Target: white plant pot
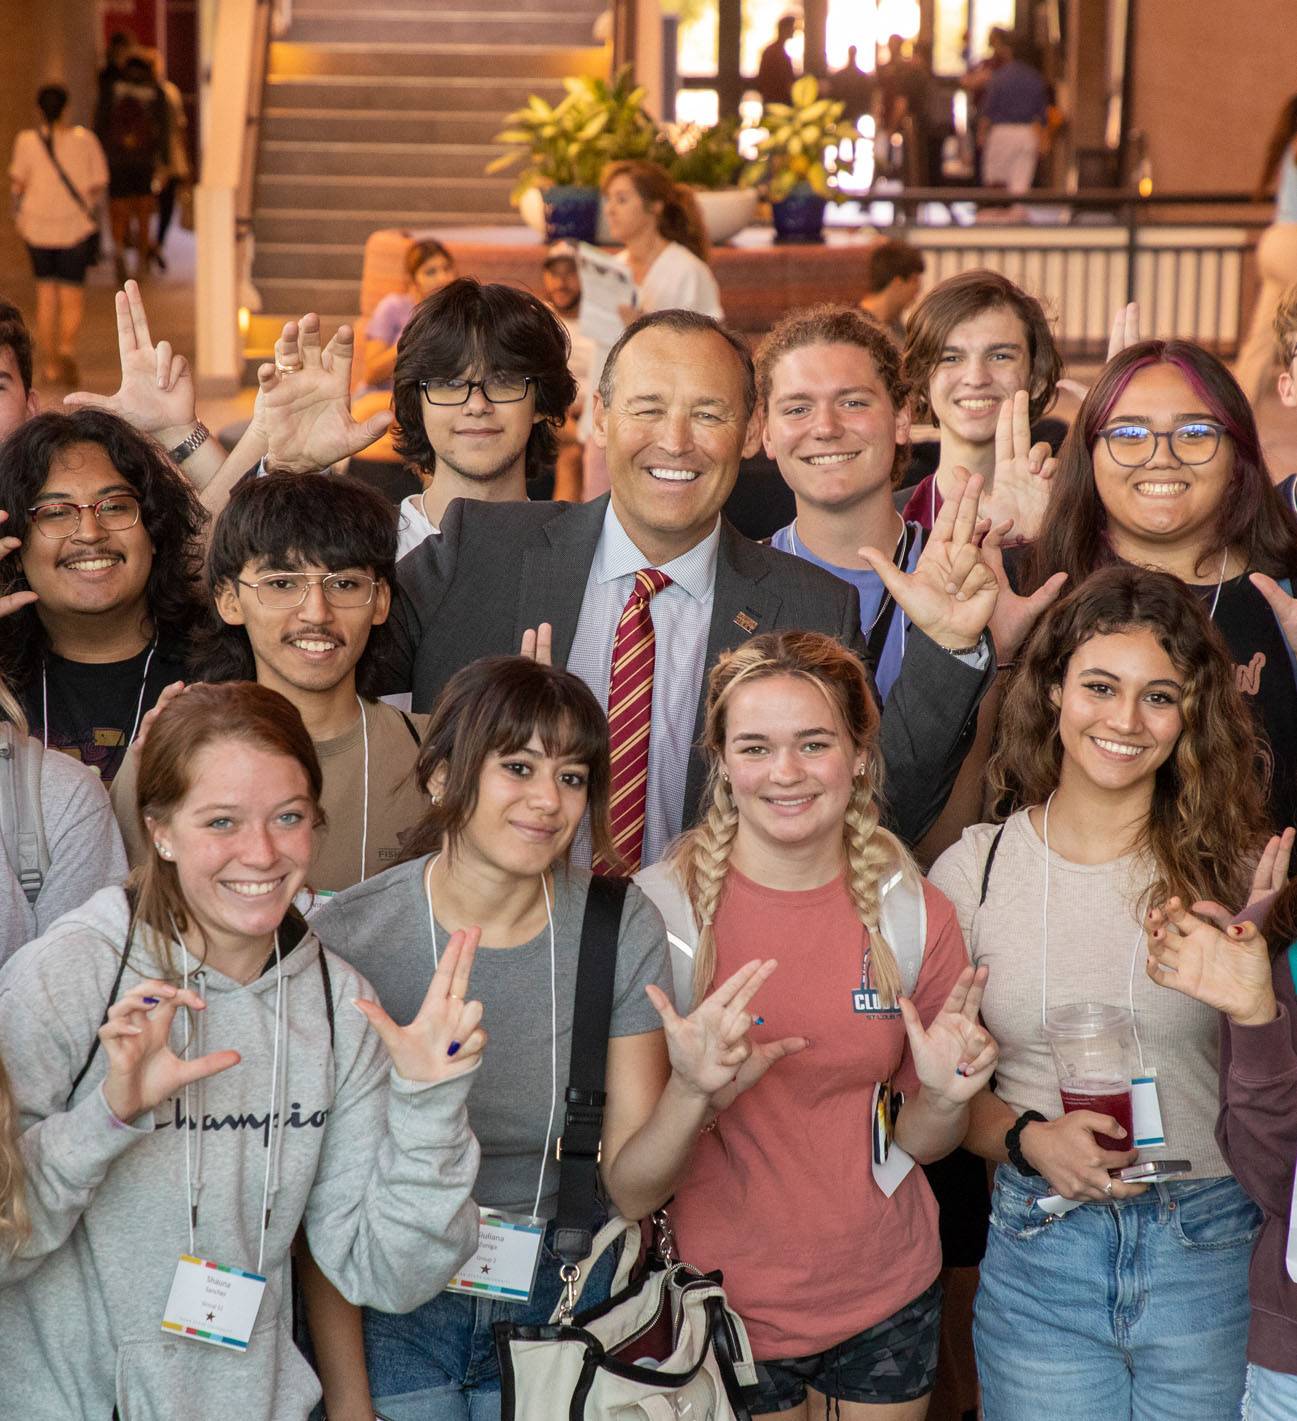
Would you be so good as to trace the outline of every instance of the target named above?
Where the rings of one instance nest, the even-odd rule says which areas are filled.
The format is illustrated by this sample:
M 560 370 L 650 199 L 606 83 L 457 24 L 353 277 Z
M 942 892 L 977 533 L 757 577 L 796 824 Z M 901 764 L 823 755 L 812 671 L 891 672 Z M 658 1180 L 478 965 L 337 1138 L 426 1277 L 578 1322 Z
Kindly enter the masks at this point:
M 710 241 L 714 244 L 726 241 L 752 222 L 757 212 L 758 195 L 755 189 L 728 188 L 713 191 L 699 190 L 695 193 Z M 518 210 L 525 223 L 543 239 L 546 228 L 543 197 L 540 189 L 532 186 L 522 195 Z M 599 244 L 614 245 L 601 207 L 597 237 Z

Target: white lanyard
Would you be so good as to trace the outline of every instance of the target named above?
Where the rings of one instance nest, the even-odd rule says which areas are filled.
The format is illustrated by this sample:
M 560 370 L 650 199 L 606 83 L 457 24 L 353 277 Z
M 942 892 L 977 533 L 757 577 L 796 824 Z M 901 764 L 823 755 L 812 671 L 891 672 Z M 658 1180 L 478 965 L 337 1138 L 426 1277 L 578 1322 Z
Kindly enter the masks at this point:
M 277 1100 L 281 1037 L 281 1005 L 283 985 L 281 954 L 276 930 L 274 940 L 276 980 L 275 995 L 275 1024 L 273 1037 L 271 1087 L 266 1130 L 266 1160 L 256 1273 L 262 1273 L 266 1235 L 271 1212 L 270 1189 L 276 1132 L 274 1122 Z M 189 1207 L 187 1212 L 190 1256 L 195 1254 L 195 1233 L 199 1192 L 201 1181 L 202 1120 L 191 1123 L 190 1083 L 185 1083 L 183 1096 L 185 1120 L 184 1129 L 186 1179 Z M 189 991 L 189 952 L 172 921 L 172 930 L 183 955 L 183 987 Z M 194 1033 L 187 1032 L 183 1058 L 188 1060 Z M 197 1133 L 196 1161 L 192 1161 L 191 1133 Z
M 150 666 L 157 646 L 156 637 L 150 645 L 143 672 L 135 716 L 130 734 L 125 743 L 129 746 L 134 741 L 142 716 L 142 708 Z M 42 702 L 43 744 L 45 749 L 49 748 L 48 734 L 49 728 L 47 679 L 45 661 L 42 656 L 41 670 L 42 674 Z
M 866 640 L 873 631 L 892 600 L 891 594 L 883 583 L 878 610 L 869 627 L 862 632 Z M 902 528 L 892 555 L 892 561 L 902 572 L 907 571 L 898 561 L 907 538 L 908 526 L 902 519 Z M 796 517 L 789 526 L 789 549 L 792 556 L 803 557 L 796 538 Z M 905 653 L 905 615 L 902 610 L 900 618 L 900 645 L 902 660 Z
M 1048 831 L 1049 809 L 1056 791 L 1051 793 L 1045 804 L 1043 813 L 1042 832 L 1045 854 L 1041 929 L 1042 951 L 1041 990 L 1041 1015 L 1042 1029 L 1046 1024 L 1046 1003 L 1048 972 L 1048 919 L 1050 880 L 1050 851 Z M 1145 1072 L 1144 1059 L 1136 1021 L 1134 990 L 1135 971 L 1141 947 L 1145 944 L 1145 931 L 1143 921 L 1139 917 L 1139 904 L 1152 889 L 1153 883 L 1151 878 L 1149 883 L 1136 900 L 1136 916 L 1139 924 L 1132 957 L 1128 983 L 1128 1000 L 1141 1077 Z
M 548 1161 L 557 1103 L 557 1024 L 555 931 L 551 901 L 544 873 L 541 873 L 541 884 L 545 900 L 549 933 L 551 990 L 551 1104 L 544 1147 L 541 1154 L 541 1165 L 532 1217 L 538 1220 L 546 1165 Z M 424 874 L 425 895 L 427 900 L 429 925 L 435 969 L 439 962 L 434 912 L 430 884 L 431 869 L 440 858 L 438 854 L 429 861 Z
M 1230 549 L 1226 548 L 1223 554 L 1217 584 L 1209 612 L 1209 620 L 1214 622 L 1214 618 L 1221 593 Z
M 369 741 L 366 710 L 362 698 L 357 694 L 357 700 L 361 714 L 363 745 L 363 789 L 362 826 L 359 871 L 359 882 L 365 882 L 366 874 L 369 795 Z

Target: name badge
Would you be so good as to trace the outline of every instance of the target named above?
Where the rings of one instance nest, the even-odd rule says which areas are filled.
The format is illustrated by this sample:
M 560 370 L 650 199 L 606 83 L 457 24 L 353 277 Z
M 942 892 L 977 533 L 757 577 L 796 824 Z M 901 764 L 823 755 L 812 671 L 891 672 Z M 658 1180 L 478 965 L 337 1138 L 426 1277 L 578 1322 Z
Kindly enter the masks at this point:
M 170 1333 L 238 1351 L 246 1351 L 266 1285 L 266 1278 L 250 1271 L 189 1256 L 181 1256 L 166 1305 L 161 1327 Z
M 461 1270 L 450 1279 L 445 1291 L 455 1293 L 467 1293 L 503 1301 L 524 1303 L 530 1299 L 536 1275 L 545 1226 L 541 1221 L 479 1207 L 480 1221 L 479 1242 L 477 1250 Z
M 1131 1083 L 1133 1148 L 1142 1149 L 1165 1148 L 1166 1142 L 1158 1096 L 1155 1070 L 1149 1069 L 1139 1077 L 1133 1078 Z
M 903 1100 L 901 1092 L 893 1092 L 888 1082 L 880 1082 L 874 1088 L 871 1109 L 872 1150 L 872 1172 L 876 1184 L 885 1197 L 890 1198 L 914 1166 L 914 1159 L 894 1141 L 895 1120 Z

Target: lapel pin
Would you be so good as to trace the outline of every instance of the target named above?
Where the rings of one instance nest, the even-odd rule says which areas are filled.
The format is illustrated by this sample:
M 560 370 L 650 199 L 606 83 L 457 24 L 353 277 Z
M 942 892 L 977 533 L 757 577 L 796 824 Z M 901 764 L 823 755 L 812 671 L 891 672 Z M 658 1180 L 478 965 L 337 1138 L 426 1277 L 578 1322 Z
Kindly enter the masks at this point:
M 733 619 L 734 624 L 738 626 L 741 630 L 749 634 L 755 631 L 758 624 L 757 619 L 751 615 L 748 611 L 740 611 Z

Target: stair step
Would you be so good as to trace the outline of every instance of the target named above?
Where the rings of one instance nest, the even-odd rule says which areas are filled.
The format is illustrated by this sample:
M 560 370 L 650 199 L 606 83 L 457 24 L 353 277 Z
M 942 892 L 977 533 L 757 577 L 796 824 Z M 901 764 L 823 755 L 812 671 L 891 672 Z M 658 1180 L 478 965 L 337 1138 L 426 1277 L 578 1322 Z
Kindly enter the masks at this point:
M 297 109 L 276 107 L 263 110 L 261 128 L 263 152 L 268 143 L 304 141 L 331 143 L 365 143 L 379 136 L 394 143 L 439 144 L 492 144 L 493 136 L 504 126 L 501 113 L 471 114 L 448 110 L 420 110 L 400 112 L 384 109 Z
M 498 117 L 525 105 L 533 92 L 555 103 L 564 93 L 557 77 L 500 77 L 452 76 L 435 78 L 410 75 L 268 75 L 266 79 L 266 99 L 277 108 L 330 108 L 338 112 L 359 110 L 424 111 L 452 104 L 466 116 L 489 114 Z
M 419 178 L 434 175 L 439 179 L 482 178 L 485 165 L 502 152 L 500 145 L 379 142 L 374 141 L 353 143 L 289 141 L 262 141 L 258 169 L 260 179 L 277 176 L 351 177 L 357 173 L 371 177 Z
M 478 44 L 438 44 L 374 45 L 365 42 L 302 44 L 280 41 L 270 44 L 269 74 L 300 77 L 328 75 L 389 78 L 412 76 L 428 79 L 478 76 L 486 64 L 494 75 L 525 78 L 605 73 L 606 57 L 602 47 L 511 44 L 493 44 L 487 52 Z
M 303 244 L 299 242 L 265 242 L 256 243 L 254 259 L 254 284 L 263 279 L 288 278 L 351 281 L 358 289 L 363 269 L 364 243 L 327 243 Z
M 478 220 L 495 219 L 510 212 L 508 197 L 513 181 L 508 178 L 465 178 L 442 180 L 434 178 L 348 175 L 323 177 L 261 174 L 257 178 L 256 199 L 257 207 L 327 207 L 335 210 L 359 207 L 385 216 L 379 225 L 390 225 L 388 214 L 413 208 L 431 210 L 444 206 L 479 214 Z
M 350 17 L 354 27 L 357 22 L 356 0 L 308 0 L 308 3 L 295 3 L 291 12 L 294 25 L 300 20 L 340 14 Z M 364 19 L 366 26 L 371 21 L 412 13 L 420 14 L 441 13 L 426 6 L 420 7 L 415 0 L 370 0 L 364 6 Z M 534 14 L 545 15 L 551 12 L 555 0 L 491 0 L 480 8 L 485 15 L 512 14 Z M 562 0 L 562 13 L 583 13 L 593 23 L 607 7 L 607 0 Z M 461 0 L 448 6 L 446 13 L 456 13 L 469 7 Z
M 262 300 L 262 311 L 291 311 L 295 316 L 310 311 L 329 316 L 353 320 L 358 312 L 360 286 L 358 280 L 334 280 L 279 278 L 264 278 L 254 272 L 253 282 Z
M 588 46 L 594 43 L 592 17 L 586 12 L 562 10 L 535 13 L 417 10 L 366 14 L 363 28 L 367 40 L 375 45 L 473 43 L 491 47 L 511 43 L 550 45 Z M 358 31 L 355 16 L 334 11 L 308 13 L 296 7 L 284 42 L 299 44 L 353 42 Z
M 482 225 L 484 213 L 454 207 L 452 194 L 445 202 L 425 207 L 378 211 L 360 208 L 342 212 L 333 207 L 305 208 L 297 206 L 279 207 L 259 206 L 253 219 L 253 232 L 257 243 L 292 244 L 305 251 L 304 241 L 323 244 L 362 244 L 377 229 L 394 227 L 416 232 L 434 232 L 469 225 Z M 490 214 L 487 220 L 493 225 L 521 226 L 521 220 L 513 209 L 507 206 Z

